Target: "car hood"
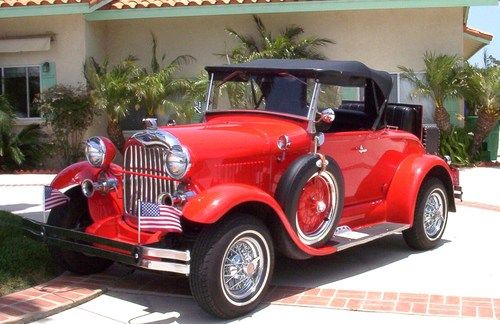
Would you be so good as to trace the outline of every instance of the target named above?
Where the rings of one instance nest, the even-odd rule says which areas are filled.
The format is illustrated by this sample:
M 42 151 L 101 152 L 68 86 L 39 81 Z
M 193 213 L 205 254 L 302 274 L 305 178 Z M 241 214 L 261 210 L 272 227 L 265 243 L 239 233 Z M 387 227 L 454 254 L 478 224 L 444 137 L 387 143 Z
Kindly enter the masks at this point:
M 276 144 L 278 138 L 283 135 L 287 135 L 290 139 L 294 148 L 297 149 L 306 145 L 308 137 L 303 122 L 284 118 L 278 119 L 274 116 L 244 115 L 233 114 L 214 118 L 202 124 L 196 124 L 161 128 L 176 137 L 184 147 L 188 149 L 194 162 L 199 159 L 236 159 L 267 154 L 279 151 Z

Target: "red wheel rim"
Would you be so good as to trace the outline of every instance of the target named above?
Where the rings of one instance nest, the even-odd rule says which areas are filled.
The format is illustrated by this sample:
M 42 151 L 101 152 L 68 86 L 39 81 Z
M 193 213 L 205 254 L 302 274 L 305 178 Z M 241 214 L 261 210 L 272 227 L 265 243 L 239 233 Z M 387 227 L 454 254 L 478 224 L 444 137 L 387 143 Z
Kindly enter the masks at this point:
M 313 234 L 319 230 L 330 215 L 330 213 L 332 206 L 332 201 L 330 189 L 328 182 L 323 177 L 316 175 L 307 182 L 301 192 L 298 203 L 297 216 L 297 222 L 300 229 L 305 235 L 309 235 Z

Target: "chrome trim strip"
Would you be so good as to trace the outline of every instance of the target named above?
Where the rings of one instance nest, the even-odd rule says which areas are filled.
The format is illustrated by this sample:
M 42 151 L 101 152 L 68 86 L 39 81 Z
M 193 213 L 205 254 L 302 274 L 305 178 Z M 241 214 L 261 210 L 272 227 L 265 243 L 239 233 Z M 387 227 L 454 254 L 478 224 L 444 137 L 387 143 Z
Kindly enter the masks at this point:
M 168 272 L 181 273 L 179 274 L 189 275 L 190 271 L 190 265 L 188 264 L 181 264 L 168 262 L 164 262 L 144 259 L 140 261 L 139 267 L 154 270 Z
M 150 130 L 139 132 L 131 136 L 132 139 L 134 139 L 147 146 L 154 145 L 158 145 L 166 147 L 170 149 L 174 146 L 181 146 L 180 141 L 172 134 L 166 131 L 162 130 L 151 131 Z
M 143 246 L 142 251 L 143 256 L 155 257 L 159 258 L 172 259 L 186 262 L 191 260 L 190 255 L 190 250 L 182 251 L 168 249 L 164 249 L 148 247 L 144 247 Z

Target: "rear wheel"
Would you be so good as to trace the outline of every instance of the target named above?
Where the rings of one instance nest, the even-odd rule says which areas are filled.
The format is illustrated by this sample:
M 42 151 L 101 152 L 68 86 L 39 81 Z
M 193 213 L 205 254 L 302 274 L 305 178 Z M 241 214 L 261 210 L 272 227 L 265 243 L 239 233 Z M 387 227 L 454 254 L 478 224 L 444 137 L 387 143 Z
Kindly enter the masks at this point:
M 88 212 L 87 199 L 83 196 L 79 186 L 69 190 L 66 194 L 70 199 L 68 203 L 52 209 L 48 218 L 47 224 L 63 228 L 83 231 L 88 226 L 92 223 Z M 73 251 L 66 250 L 57 246 L 53 246 L 49 245 L 49 250 L 54 261 L 64 269 L 75 273 L 85 275 L 102 272 L 112 265 L 113 261 L 96 257 L 88 256 L 82 253 Z
M 218 317 L 225 318 L 233 318 L 246 314 L 258 306 L 266 291 L 271 278 L 274 264 L 274 252 L 270 234 L 265 225 L 259 220 L 250 215 L 240 214 L 227 215 L 227 220 L 206 229 L 200 234 L 193 248 L 190 281 L 191 290 L 195 299 L 204 310 Z
M 429 178 L 422 186 L 418 196 L 413 225 L 410 229 L 403 231 L 403 236 L 407 244 L 414 249 L 425 250 L 433 248 L 437 245 L 443 234 L 447 223 L 448 213 L 448 199 L 444 185 L 438 178 Z

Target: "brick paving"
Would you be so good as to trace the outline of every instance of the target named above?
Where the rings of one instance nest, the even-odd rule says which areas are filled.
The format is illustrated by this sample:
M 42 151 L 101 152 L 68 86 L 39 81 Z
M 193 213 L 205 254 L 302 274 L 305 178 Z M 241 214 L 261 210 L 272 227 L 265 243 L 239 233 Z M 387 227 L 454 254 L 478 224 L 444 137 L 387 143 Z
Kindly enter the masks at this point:
M 97 285 L 90 281 L 90 277 L 63 274 L 59 277 L 44 284 L 40 285 L 4 296 L 0 297 L 0 323 L 7 323 L 18 322 L 25 323 L 46 317 L 72 307 L 79 305 L 100 295 L 106 290 L 102 285 Z
M 25 323 L 49 316 L 64 310 L 81 304 L 100 295 L 108 290 L 129 290 L 179 295 L 190 295 L 188 280 L 183 276 L 142 271 L 128 271 L 120 274 L 109 273 L 87 276 L 78 276 L 66 273 L 48 283 L 31 288 L 5 296 L 0 297 L 0 323 L 21 322 Z M 264 301 L 271 304 L 329 308 L 345 310 L 454 317 L 494 319 L 500 320 L 500 298 L 485 298 L 400 292 L 392 292 L 313 288 L 272 286 Z
M 422 315 L 494 319 L 500 319 L 500 298 L 484 298 L 427 294 L 420 294 L 401 292 L 386 292 L 312 288 L 314 289 L 287 287 L 273 287 L 266 298 L 267 301 L 273 304 L 331 308 L 356 311 L 367 311 Z

